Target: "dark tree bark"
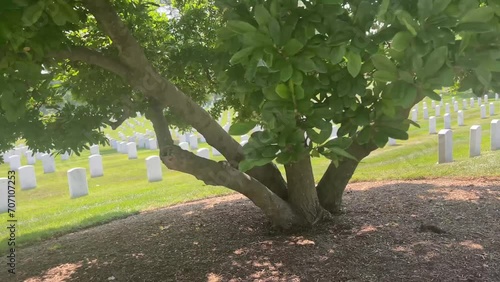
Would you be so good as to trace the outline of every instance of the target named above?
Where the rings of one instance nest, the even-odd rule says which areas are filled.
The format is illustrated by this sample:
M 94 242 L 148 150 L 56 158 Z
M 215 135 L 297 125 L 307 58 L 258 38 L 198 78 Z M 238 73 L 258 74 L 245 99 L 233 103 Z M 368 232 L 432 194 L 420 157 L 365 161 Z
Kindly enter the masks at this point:
M 301 159 L 296 162 L 290 163 L 285 165 L 286 174 L 288 183 L 289 196 L 288 201 L 297 212 L 299 214 L 304 218 L 306 225 L 313 225 L 324 218 L 329 216 L 329 214 L 320 204 L 315 187 L 314 178 L 310 157 L 307 153 Z
M 368 156 L 373 150 L 377 149 L 376 145 L 372 143 L 360 145 L 354 141 L 347 151 L 352 155 L 357 158 L 357 161 L 350 159 L 344 159 L 337 168 L 332 162 L 316 187 L 321 206 L 333 214 L 337 214 L 341 212 L 342 200 L 343 194 L 346 187 L 361 160 Z

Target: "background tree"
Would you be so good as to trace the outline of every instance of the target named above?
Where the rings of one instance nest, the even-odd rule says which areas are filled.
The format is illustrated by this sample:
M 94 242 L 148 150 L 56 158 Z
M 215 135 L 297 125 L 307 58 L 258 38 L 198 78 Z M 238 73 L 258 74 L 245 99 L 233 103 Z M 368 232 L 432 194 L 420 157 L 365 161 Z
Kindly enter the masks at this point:
M 359 161 L 387 142 L 388 138 L 407 139 L 410 122 L 407 118 L 410 109 L 425 97 L 440 100 L 434 89 L 459 85 L 461 90 L 473 89 L 475 94 L 483 94 L 485 90 L 500 88 L 500 36 L 499 31 L 500 1 L 456 0 L 371 0 L 303 0 L 223 0 L 216 2 L 188 0 L 175 2 L 180 17 L 170 20 L 156 12 L 156 7 L 149 2 L 130 0 L 89 0 L 73 1 L 51 0 L 8 0 L 0 9 L 0 92 L 0 124 L 4 124 L 0 150 L 8 149 L 15 140 L 23 137 L 31 148 L 81 151 L 89 143 L 107 142 L 100 128 L 106 125 L 116 126 L 140 110 L 152 121 L 160 146 L 160 158 L 168 168 L 191 174 L 208 184 L 225 186 L 245 195 L 263 211 L 273 224 L 280 227 L 309 226 L 340 211 L 343 192 Z M 217 162 L 199 157 L 178 147 L 170 135 L 169 126 L 193 126 L 226 158 L 226 162 Z M 238 112 L 237 121 L 230 129 L 230 134 L 244 134 L 259 123 L 264 130 L 253 134 L 244 149 L 228 134 L 202 106 L 216 94 L 222 94 L 225 98 L 212 110 L 215 116 L 230 105 Z M 316 186 L 310 157 L 327 157 L 332 163 Z M 341 125 L 337 139 L 329 140 L 333 123 Z M 285 165 L 286 177 L 285 181 L 274 162 Z M 63 98 L 70 93 L 76 102 Z

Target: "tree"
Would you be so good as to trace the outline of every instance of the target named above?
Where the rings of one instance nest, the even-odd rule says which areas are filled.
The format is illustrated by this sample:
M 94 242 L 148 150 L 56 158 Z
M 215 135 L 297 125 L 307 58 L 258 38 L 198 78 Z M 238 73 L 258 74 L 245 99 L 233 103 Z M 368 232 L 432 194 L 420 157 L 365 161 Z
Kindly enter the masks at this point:
M 160 147 L 160 157 L 168 168 L 191 174 L 210 185 L 221 185 L 243 194 L 259 207 L 274 225 L 285 229 L 297 226 L 310 226 L 340 211 L 344 189 L 360 161 L 392 138 L 408 139 L 407 131 L 412 123 L 408 118 L 409 110 L 425 97 L 440 100 L 434 89 L 457 86 L 461 90 L 472 89 L 477 94 L 500 87 L 500 1 L 456 0 L 344 0 L 221 0 L 216 2 L 187 0 L 174 2 L 179 11 L 179 19 L 167 19 L 157 13 L 151 3 L 133 0 L 87 0 L 75 1 L 49 0 L 10 0 L 0 9 L 1 84 L 6 86 L 0 91 L 0 121 L 12 135 L 2 135 L 2 150 L 18 138 L 26 138 L 28 146 L 42 150 L 52 149 L 81 151 L 88 143 L 107 142 L 99 128 L 104 125 L 116 126 L 139 110 L 152 121 Z M 190 125 L 227 158 L 225 162 L 217 162 L 199 157 L 178 147 L 168 131 L 171 125 Z M 237 122 L 230 129 L 229 134 L 240 135 L 246 133 L 256 125 L 261 125 L 264 130 L 253 133 L 247 145 L 241 147 L 201 105 L 216 93 L 225 97 L 212 113 L 215 117 L 224 108 L 230 106 L 238 112 Z M 316 186 L 310 157 L 327 157 L 332 163 Z M 69 91 L 83 104 L 66 103 L 61 97 Z M 341 125 L 337 139 L 329 140 L 333 123 Z M 41 106 L 53 109 L 54 114 L 40 115 Z M 285 181 L 275 163 L 283 164 L 287 175 Z M 71 134 L 71 138 L 61 138 L 44 132 Z

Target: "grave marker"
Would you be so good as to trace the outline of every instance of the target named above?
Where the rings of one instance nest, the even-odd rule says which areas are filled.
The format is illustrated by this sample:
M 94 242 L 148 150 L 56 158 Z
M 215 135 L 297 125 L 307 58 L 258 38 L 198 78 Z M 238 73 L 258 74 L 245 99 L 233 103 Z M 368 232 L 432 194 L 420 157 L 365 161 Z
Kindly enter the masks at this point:
M 457 113 L 458 126 L 463 126 L 464 124 L 464 115 L 462 110 L 459 110 Z
M 99 155 L 100 151 L 99 150 L 99 146 L 97 145 L 92 145 L 90 148 L 90 155 Z
M 435 134 L 437 133 L 436 128 L 436 118 L 434 116 L 430 116 L 432 117 L 429 117 L 429 134 Z
M 467 109 L 467 100 L 465 99 L 463 99 L 463 102 L 462 109 L 465 110 Z
M 178 144 L 180 145 L 179 146 L 181 149 L 189 151 L 189 144 L 186 142 L 182 142 Z
M 128 159 L 137 159 L 137 147 L 135 142 L 130 142 L 126 144 L 127 148 Z
M 451 129 L 451 117 L 449 113 L 446 113 L 444 116 L 444 128 L 447 129 Z
M 426 107 L 424 107 L 423 110 L 423 119 L 426 120 L 429 118 L 428 112 L 428 108 Z
M 200 148 L 202 149 L 197 150 L 197 154 L 200 158 L 201 157 L 208 159 L 210 158 L 210 154 L 209 149 L 205 148 Z
M 28 151 L 26 152 L 27 164 L 30 165 L 34 165 L 36 163 L 36 159 L 32 151 Z
M 489 112 L 490 116 L 494 116 L 495 114 L 495 107 L 493 102 L 490 102 L 489 105 Z
M 69 187 L 70 195 L 71 198 L 75 198 L 88 195 L 88 184 L 86 176 L 86 172 L 85 168 L 75 168 L 68 170 L 67 174 Z
M 446 163 L 451 162 L 453 161 L 452 148 L 452 131 L 449 129 L 443 129 L 439 131 L 438 136 L 438 163 Z
M 435 115 L 436 117 L 440 117 L 441 116 L 440 111 L 441 113 L 440 108 L 441 108 L 440 105 L 436 105 L 435 110 Z
M 491 121 L 490 133 L 491 141 L 490 139 L 491 145 L 491 150 L 499 150 L 500 148 L 500 121 L 499 119 L 495 119 Z
M 387 145 L 388 144 L 390 146 L 395 146 L 396 144 L 396 140 L 392 138 L 389 137 Z
M 157 156 L 151 156 L 146 158 L 146 162 L 147 172 L 148 182 L 154 182 L 161 181 L 162 179 L 162 168 L 161 159 Z
M 19 178 L 21 189 L 22 190 L 26 190 L 33 189 L 37 187 L 36 177 L 35 170 L 34 166 L 30 165 L 26 165 L 28 166 L 23 166 L 19 168 Z
M 8 212 L 9 207 L 8 206 L 9 193 L 8 184 L 8 178 L 0 178 L 0 213 L 4 213 Z M 16 199 L 13 197 L 11 197 L 12 200 Z
M 9 159 L 10 169 L 11 170 L 17 171 L 21 166 L 21 157 L 18 155 L 13 155 L 8 158 Z
M 150 138 L 148 144 L 148 148 L 151 150 L 157 150 L 158 148 L 157 142 L 155 138 Z
M 480 109 L 480 113 L 481 119 L 486 119 L 486 108 L 484 104 L 481 104 Z
M 198 149 L 198 139 L 197 135 L 193 134 L 192 133 L 189 137 L 189 144 L 191 149 Z
M 91 178 L 99 177 L 103 176 L 103 169 L 102 156 L 100 155 L 91 155 L 89 158 L 89 167 Z
M 42 162 L 44 170 L 45 175 L 46 174 L 55 172 L 56 168 L 55 167 L 55 160 L 53 156 L 49 154 L 45 154 L 40 158 L 42 158 Z
M 472 157 L 478 156 L 480 155 L 481 141 L 481 126 L 479 125 L 473 125 L 470 129 L 470 145 L 469 156 Z

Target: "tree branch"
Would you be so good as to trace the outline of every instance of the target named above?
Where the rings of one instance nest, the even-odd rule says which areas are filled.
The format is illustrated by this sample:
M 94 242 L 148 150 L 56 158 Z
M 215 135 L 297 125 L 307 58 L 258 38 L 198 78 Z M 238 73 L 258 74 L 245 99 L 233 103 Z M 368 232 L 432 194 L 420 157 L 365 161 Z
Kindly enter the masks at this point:
M 234 168 L 226 162 L 217 162 L 200 157 L 188 151 L 183 150 L 178 146 L 174 145 L 168 127 L 168 123 L 163 113 L 162 107 L 152 101 L 150 109 L 145 116 L 152 121 L 160 147 L 160 157 L 165 165 L 170 169 L 179 171 L 190 174 L 194 176 L 208 185 L 220 185 L 229 188 L 246 196 L 256 205 L 263 210 L 266 215 L 274 223 L 285 229 L 300 223 L 300 220 L 295 214 L 290 206 L 283 200 L 258 181 L 244 173 Z
M 118 49 L 120 58 L 124 63 L 130 67 L 149 65 L 149 62 L 141 46 L 133 36 L 125 24 L 119 16 L 111 3 L 107 0 L 83 0 L 85 7 L 93 14 L 101 28 L 111 39 L 113 43 Z
M 56 60 L 63 60 L 78 61 L 97 66 L 109 71 L 125 79 L 126 79 L 129 72 L 128 68 L 123 64 L 119 61 L 109 57 L 99 52 L 83 47 L 72 47 L 65 50 L 61 50 L 48 53 L 47 56 L 48 58 L 52 58 Z

